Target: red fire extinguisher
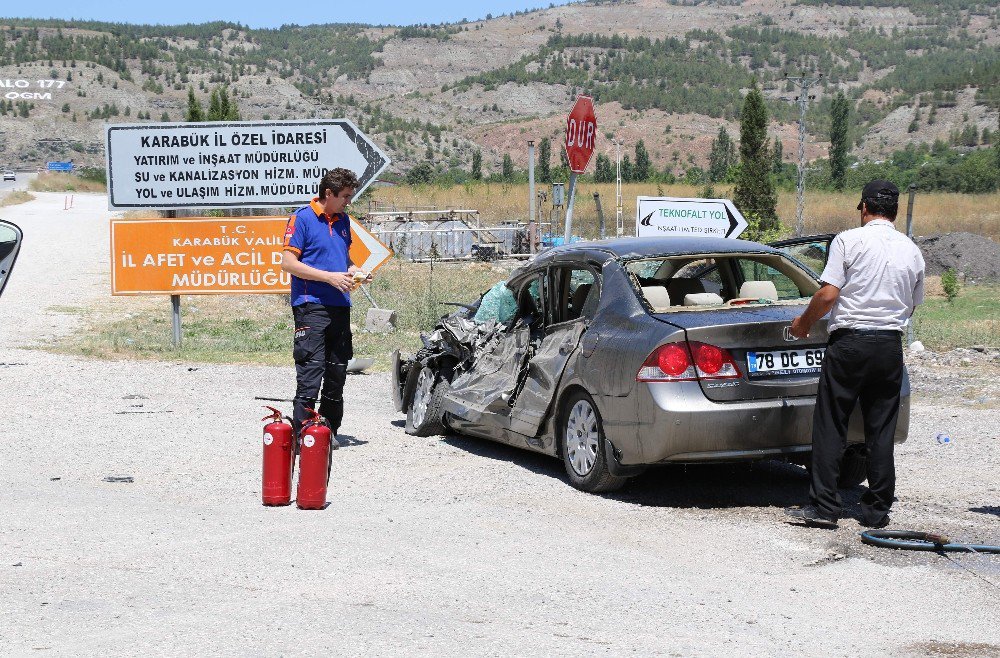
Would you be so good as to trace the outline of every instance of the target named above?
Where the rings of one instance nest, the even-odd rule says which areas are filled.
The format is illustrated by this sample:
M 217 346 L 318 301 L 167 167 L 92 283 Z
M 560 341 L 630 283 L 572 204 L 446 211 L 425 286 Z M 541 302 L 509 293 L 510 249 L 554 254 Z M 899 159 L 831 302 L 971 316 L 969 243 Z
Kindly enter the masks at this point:
M 300 434 L 299 476 L 296 500 L 297 507 L 301 509 L 322 509 L 326 504 L 326 497 L 331 464 L 331 431 L 326 422 L 315 410 L 307 410 L 314 415 L 303 423 L 303 428 Z
M 263 506 L 280 506 L 290 504 L 292 476 L 294 461 L 294 454 L 291 425 L 283 421 L 281 412 L 277 409 L 268 406 L 272 413 L 261 420 L 270 422 L 263 428 L 262 498 Z

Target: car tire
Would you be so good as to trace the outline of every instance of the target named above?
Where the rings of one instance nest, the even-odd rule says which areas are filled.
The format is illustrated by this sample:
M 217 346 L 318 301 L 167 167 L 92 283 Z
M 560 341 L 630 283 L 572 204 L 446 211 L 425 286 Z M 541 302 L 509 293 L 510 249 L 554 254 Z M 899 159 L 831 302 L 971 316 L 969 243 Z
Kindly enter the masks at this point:
M 849 488 L 857 486 L 864 482 L 867 478 L 867 454 L 865 446 L 850 446 L 845 450 L 841 464 L 840 472 L 838 480 L 838 486 L 842 488 Z
M 451 390 L 448 382 L 437 375 L 431 368 L 424 366 L 416 374 L 410 403 L 407 409 L 407 416 L 405 430 L 407 434 L 424 437 L 445 434 L 442 406 L 445 395 Z M 410 370 L 419 370 L 415 367 Z
M 407 413 L 412 402 L 414 392 L 419 374 L 423 367 L 419 361 L 413 361 L 407 371 L 406 377 L 401 394 L 401 406 L 400 410 L 403 414 Z
M 566 400 L 559 419 L 558 436 L 560 451 L 569 481 L 575 488 L 592 493 L 607 492 L 619 489 L 627 482 L 629 478 L 612 475 L 608 469 L 603 423 L 596 405 L 591 397 L 585 391 L 577 391 Z

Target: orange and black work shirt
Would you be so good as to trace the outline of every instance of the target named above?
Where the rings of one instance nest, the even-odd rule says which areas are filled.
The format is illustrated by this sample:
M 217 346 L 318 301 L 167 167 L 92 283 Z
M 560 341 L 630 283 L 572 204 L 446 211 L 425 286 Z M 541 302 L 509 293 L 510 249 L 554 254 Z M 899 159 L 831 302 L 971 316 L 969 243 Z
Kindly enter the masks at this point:
M 340 213 L 332 218 L 327 217 L 317 197 L 309 205 L 299 208 L 290 216 L 285 233 L 283 249 L 296 254 L 301 262 L 318 269 L 329 272 L 347 272 L 350 265 L 349 254 L 351 239 L 350 221 L 347 213 Z M 307 303 L 317 303 L 330 306 L 351 306 L 350 295 L 322 282 L 307 280 L 291 276 L 291 306 L 297 306 Z

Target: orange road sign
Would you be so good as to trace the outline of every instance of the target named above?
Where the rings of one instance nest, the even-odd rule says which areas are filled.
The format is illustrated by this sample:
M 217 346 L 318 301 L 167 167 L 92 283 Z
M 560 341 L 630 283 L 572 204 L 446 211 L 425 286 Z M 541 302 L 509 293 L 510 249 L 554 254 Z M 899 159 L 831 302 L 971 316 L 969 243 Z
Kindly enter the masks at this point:
M 158 219 L 111 220 L 111 278 L 113 295 L 237 294 L 286 293 L 290 291 L 290 276 L 281 270 L 283 237 L 288 219 L 284 217 L 236 217 L 228 218 L 187 217 Z M 352 261 L 367 272 L 374 272 L 394 254 L 352 217 L 352 243 L 350 254 Z

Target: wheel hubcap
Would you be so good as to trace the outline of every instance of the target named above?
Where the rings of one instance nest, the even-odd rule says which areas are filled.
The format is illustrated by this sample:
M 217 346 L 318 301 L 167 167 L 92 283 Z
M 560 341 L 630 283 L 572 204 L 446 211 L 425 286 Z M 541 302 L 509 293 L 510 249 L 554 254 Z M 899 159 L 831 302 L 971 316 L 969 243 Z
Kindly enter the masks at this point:
M 590 473 L 596 462 L 599 444 L 599 425 L 596 413 L 588 401 L 580 399 L 572 408 L 568 416 L 565 429 L 567 458 L 573 470 L 577 475 L 584 476 Z
M 424 422 L 429 404 L 430 394 L 434 384 L 433 375 L 426 369 L 419 374 L 412 406 L 414 426 L 419 426 Z

